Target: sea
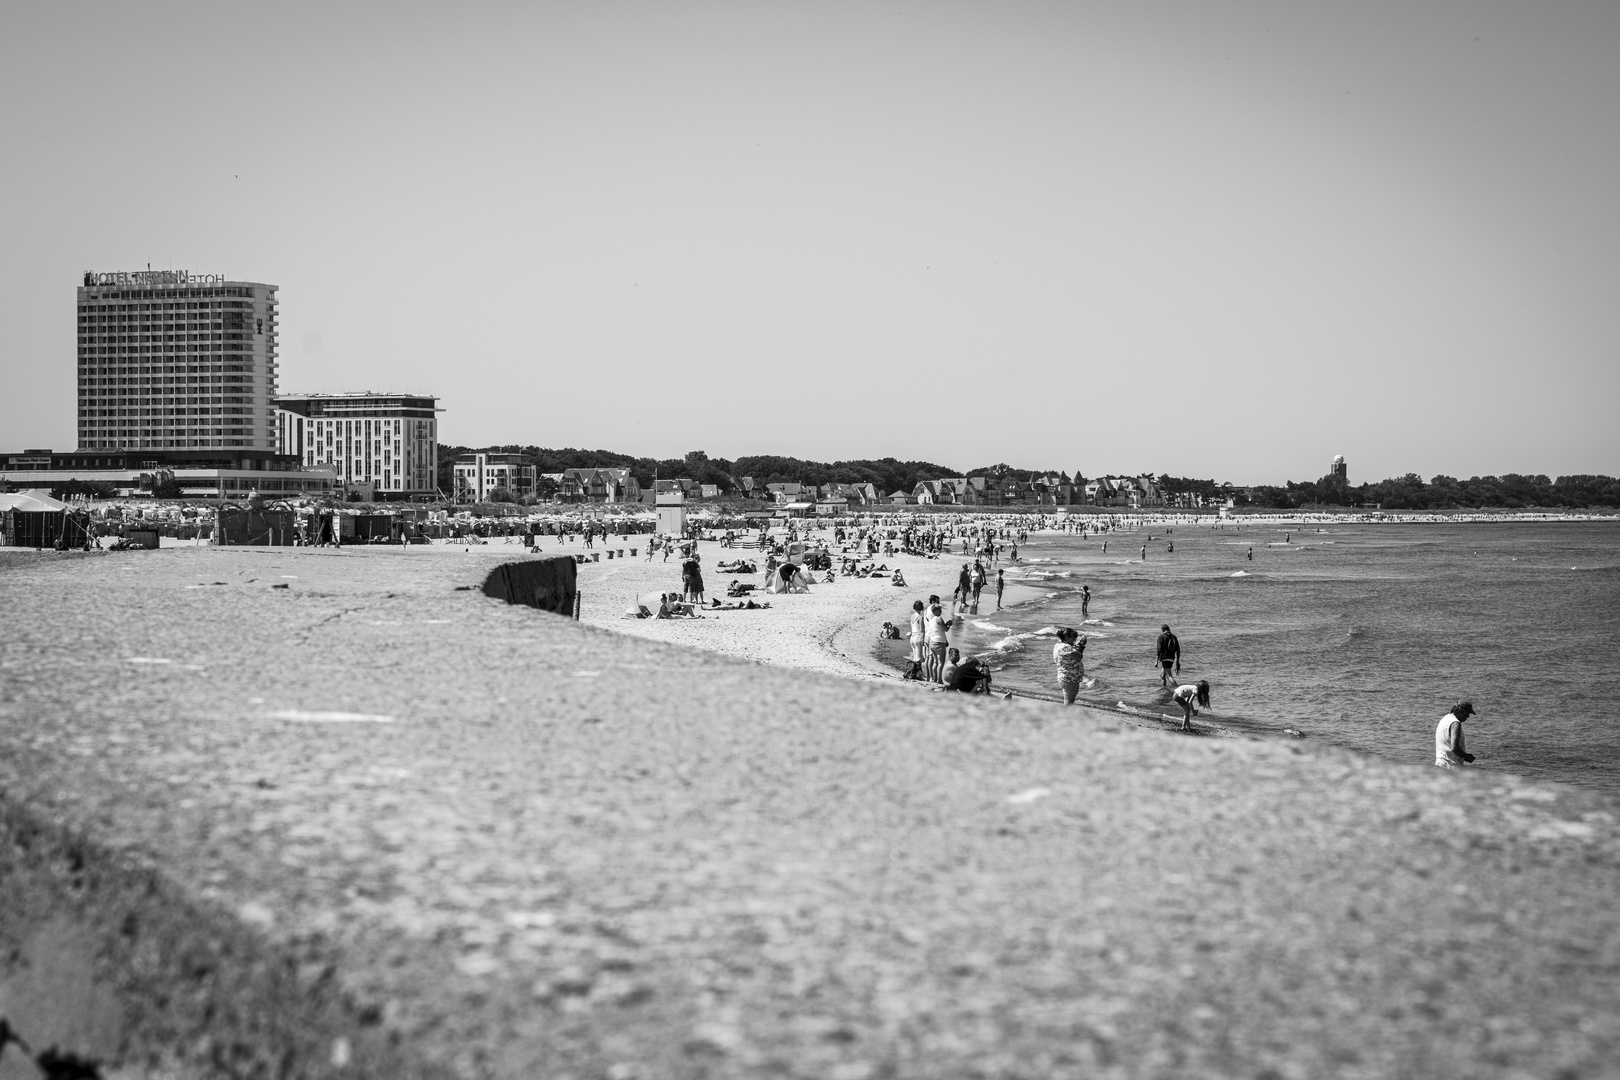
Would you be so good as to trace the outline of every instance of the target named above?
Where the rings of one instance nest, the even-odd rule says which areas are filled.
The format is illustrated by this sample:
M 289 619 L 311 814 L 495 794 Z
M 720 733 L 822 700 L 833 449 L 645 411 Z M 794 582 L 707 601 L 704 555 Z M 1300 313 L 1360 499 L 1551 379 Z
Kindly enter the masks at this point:
M 997 612 L 989 589 L 961 629 L 960 647 L 988 660 L 997 688 L 1057 694 L 1051 655 L 1056 627 L 1071 626 L 1088 635 L 1083 701 L 1179 719 L 1180 711 L 1160 686 L 1154 643 L 1165 622 L 1176 632 L 1182 648 L 1182 682 L 1210 681 L 1213 707 L 1201 716 L 1229 733 L 1314 739 L 1397 761 L 1432 764 L 1434 727 L 1457 701 L 1470 699 L 1480 713 L 1465 724 L 1465 741 L 1479 768 L 1620 793 L 1620 522 L 1503 522 L 1452 524 L 1156 525 L 1086 537 L 1037 531 L 1002 568 L 1024 602 Z M 1091 587 L 1089 609 L 1082 613 L 1081 586 Z

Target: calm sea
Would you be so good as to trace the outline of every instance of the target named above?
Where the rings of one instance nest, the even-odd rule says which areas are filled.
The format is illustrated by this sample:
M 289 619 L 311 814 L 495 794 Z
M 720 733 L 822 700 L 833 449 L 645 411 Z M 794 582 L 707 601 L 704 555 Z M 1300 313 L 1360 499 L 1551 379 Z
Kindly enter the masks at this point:
M 1088 633 L 1086 700 L 1179 714 L 1159 686 L 1153 647 L 1161 624 L 1169 622 L 1183 645 L 1183 681 L 1209 680 L 1213 689 L 1212 721 L 1244 732 L 1276 734 L 1291 726 L 1316 739 L 1405 762 L 1431 762 L 1436 721 L 1457 699 L 1470 698 L 1482 714 L 1465 725 L 1467 744 L 1480 767 L 1620 792 L 1620 522 L 1351 525 L 1291 529 L 1277 526 L 1160 526 L 1083 540 L 1053 532 L 1033 535 L 1007 577 L 1042 589 L 1041 599 L 997 613 L 989 593 L 964 634 L 963 647 L 990 660 L 999 684 L 1055 693 L 1051 627 L 1069 625 Z M 1082 617 L 1078 588 L 1091 587 L 1090 616 Z

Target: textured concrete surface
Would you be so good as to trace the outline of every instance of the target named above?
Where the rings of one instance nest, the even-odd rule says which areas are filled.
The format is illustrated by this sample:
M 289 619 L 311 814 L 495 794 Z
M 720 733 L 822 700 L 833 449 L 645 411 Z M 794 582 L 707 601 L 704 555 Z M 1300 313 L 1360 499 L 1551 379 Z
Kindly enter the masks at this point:
M 870 1077 L 1029 1076 L 1615 1076 L 1620 1055 L 1620 834 L 1612 801 L 1501 775 L 1397 766 L 1318 746 L 1174 737 L 1039 703 L 984 701 L 782 671 L 621 637 L 480 595 L 491 559 L 392 551 L 199 550 L 0 559 L 0 890 L 0 1003 L 19 1023 L 44 1024 L 22 1002 L 48 992 L 84 1022 L 86 1044 L 119 1076 Z

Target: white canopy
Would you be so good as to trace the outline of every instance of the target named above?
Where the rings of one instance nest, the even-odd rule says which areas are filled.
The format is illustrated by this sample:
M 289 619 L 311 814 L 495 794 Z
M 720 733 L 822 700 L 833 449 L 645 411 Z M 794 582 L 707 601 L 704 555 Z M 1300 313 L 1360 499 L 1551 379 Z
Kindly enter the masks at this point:
M 0 511 L 19 510 L 30 512 L 57 512 L 68 508 L 66 504 L 51 497 L 45 490 L 33 489 L 11 494 L 0 494 Z

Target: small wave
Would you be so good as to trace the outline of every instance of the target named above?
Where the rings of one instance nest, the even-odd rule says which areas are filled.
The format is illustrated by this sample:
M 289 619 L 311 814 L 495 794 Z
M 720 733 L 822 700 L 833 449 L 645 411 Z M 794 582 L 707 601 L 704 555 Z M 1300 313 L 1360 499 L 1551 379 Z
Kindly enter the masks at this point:
M 1093 626 L 1114 627 L 1116 624 L 1100 619 L 1085 619 L 1082 625 Z
M 969 623 L 974 627 L 986 632 L 1012 633 L 1011 628 L 1000 626 L 988 620 L 979 620 Z
M 1033 632 L 1028 636 L 1056 636 L 1058 628 L 1055 626 L 1047 626 Z
M 1020 635 L 1014 635 L 997 642 L 991 646 L 992 650 L 999 654 L 1006 654 L 1023 649 L 1024 645 Z
M 1234 578 L 1252 576 L 1246 571 L 1239 570 L 1229 576 Z

